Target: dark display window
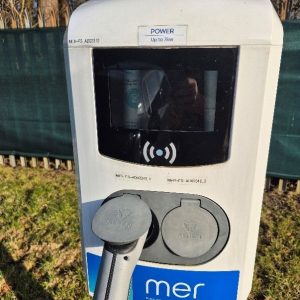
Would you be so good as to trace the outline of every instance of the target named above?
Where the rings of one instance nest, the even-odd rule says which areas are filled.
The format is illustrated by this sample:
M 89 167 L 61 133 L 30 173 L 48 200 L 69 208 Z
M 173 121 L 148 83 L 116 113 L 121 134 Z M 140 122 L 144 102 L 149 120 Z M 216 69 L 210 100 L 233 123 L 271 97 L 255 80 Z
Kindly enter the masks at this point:
M 199 48 L 181 49 L 93 49 L 96 104 L 99 148 L 101 154 L 114 158 L 130 162 L 154 165 L 187 166 L 209 164 L 222 162 L 228 159 L 232 110 L 238 48 Z

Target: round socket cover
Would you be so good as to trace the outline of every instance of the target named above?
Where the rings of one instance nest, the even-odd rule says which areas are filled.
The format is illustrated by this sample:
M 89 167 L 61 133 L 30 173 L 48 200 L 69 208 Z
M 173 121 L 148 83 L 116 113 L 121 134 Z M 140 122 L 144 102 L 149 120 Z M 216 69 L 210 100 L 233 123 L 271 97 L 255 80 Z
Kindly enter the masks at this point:
M 208 252 L 215 243 L 218 237 L 218 223 L 211 213 L 200 206 L 200 200 L 181 200 L 181 206 L 178 207 L 169 212 L 165 217 L 162 224 L 162 236 L 165 243 L 172 252 L 179 256 L 187 258 L 196 258 Z
M 92 222 L 92 230 L 96 235 L 106 242 L 117 245 L 122 245 L 131 243 L 137 240 L 148 231 L 151 224 L 152 218 L 151 211 L 147 204 L 137 195 L 125 194 L 121 196 L 113 198 L 104 203 L 98 210 L 95 215 Z

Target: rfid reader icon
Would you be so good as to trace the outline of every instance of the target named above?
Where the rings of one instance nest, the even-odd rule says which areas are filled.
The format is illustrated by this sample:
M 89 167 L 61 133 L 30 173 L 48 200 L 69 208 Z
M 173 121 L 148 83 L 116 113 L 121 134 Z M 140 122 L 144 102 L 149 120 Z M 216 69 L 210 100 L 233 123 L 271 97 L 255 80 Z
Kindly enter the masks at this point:
M 163 149 L 159 148 L 156 149 L 153 145 L 151 145 L 149 141 L 147 141 L 144 146 L 143 149 L 143 155 L 146 162 L 148 163 L 153 159 L 156 157 L 163 157 L 171 164 L 173 164 L 176 158 L 177 152 L 174 143 L 171 143 Z

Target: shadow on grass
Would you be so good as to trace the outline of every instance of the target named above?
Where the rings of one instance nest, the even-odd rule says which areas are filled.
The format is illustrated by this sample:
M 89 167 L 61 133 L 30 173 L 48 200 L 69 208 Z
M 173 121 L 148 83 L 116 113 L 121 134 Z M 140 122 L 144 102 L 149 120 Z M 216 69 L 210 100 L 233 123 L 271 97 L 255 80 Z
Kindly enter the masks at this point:
M 12 257 L 3 244 L 0 241 L 0 270 L 4 277 L 7 283 L 11 288 L 14 293 L 18 299 L 23 300 L 49 300 L 54 299 L 41 285 L 33 276 L 30 272 L 27 271 L 21 262 L 16 262 Z

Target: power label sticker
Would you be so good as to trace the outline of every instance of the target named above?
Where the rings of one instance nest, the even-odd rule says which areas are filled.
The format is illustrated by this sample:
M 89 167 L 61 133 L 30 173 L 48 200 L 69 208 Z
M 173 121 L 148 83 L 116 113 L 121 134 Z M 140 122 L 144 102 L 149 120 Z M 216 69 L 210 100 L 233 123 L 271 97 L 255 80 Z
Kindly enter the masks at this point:
M 132 280 L 132 290 L 130 294 L 130 300 L 176 300 L 180 299 L 195 300 L 236 300 L 239 280 L 239 271 L 220 271 L 214 272 L 174 270 L 144 266 L 136 266 Z M 100 257 L 87 252 L 88 276 L 90 292 L 94 292 L 98 270 L 100 263 Z
M 138 38 L 139 38 L 138 42 L 140 46 L 165 46 L 176 45 L 178 46 L 187 44 L 187 31 L 188 25 L 172 25 L 174 26 L 166 25 L 156 25 L 154 26 L 138 26 Z

